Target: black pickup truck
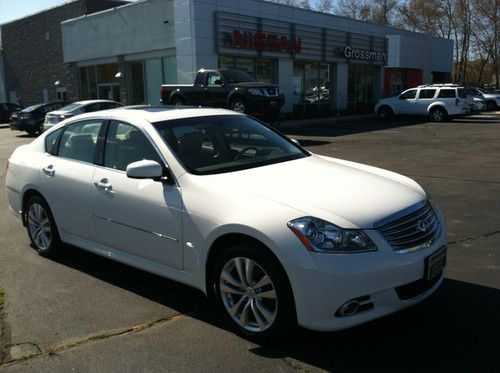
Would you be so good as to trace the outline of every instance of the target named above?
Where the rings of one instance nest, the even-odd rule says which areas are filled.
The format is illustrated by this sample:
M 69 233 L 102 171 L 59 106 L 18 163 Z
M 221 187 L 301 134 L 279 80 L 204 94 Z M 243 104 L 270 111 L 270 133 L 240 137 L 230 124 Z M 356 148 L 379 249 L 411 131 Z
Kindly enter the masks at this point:
M 229 108 L 240 113 L 246 113 L 273 122 L 279 118 L 280 110 L 284 103 L 284 95 L 282 90 L 275 85 L 260 83 L 248 73 L 239 70 L 229 69 L 218 69 L 210 70 L 202 69 L 197 72 L 194 84 L 187 84 L 179 85 L 167 84 L 161 86 L 161 100 L 164 105 L 188 105 Z

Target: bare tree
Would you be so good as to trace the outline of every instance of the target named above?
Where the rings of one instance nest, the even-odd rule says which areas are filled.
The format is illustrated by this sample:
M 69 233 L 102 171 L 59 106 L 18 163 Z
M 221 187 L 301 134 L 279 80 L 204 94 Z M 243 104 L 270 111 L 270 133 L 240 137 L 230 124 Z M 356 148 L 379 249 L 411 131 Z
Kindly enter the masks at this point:
M 316 10 L 317 10 L 324 13 L 329 13 L 332 11 L 333 7 L 333 5 L 332 0 L 319 0 L 317 6 L 316 5 Z
M 338 0 L 336 5 L 333 9 L 334 13 L 340 15 L 352 18 L 371 22 L 384 25 L 390 25 L 394 24 L 399 4 L 399 0 Z

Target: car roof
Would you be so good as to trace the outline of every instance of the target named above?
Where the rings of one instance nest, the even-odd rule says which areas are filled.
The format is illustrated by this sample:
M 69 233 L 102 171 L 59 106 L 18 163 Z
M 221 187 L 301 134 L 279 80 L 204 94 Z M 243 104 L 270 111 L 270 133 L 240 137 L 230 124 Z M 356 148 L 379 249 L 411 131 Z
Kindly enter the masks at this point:
M 114 119 L 126 121 L 140 121 L 145 120 L 152 123 L 170 120 L 219 115 L 244 115 L 227 109 L 204 108 L 200 108 L 189 106 L 175 106 L 155 107 L 147 106 L 145 107 L 137 106 L 135 107 L 123 107 L 112 109 L 99 111 L 78 115 L 77 119 L 96 118 L 101 118 Z
M 110 103 L 114 103 L 121 104 L 118 102 L 110 100 L 96 99 L 94 100 L 85 100 L 73 102 L 73 104 L 87 105 L 90 104 L 104 102 Z

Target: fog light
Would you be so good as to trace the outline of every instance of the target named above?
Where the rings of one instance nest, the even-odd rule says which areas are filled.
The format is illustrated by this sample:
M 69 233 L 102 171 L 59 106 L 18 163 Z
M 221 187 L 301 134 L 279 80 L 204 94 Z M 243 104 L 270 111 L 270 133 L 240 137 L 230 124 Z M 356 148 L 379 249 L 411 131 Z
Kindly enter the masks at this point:
M 338 313 L 341 316 L 350 316 L 358 312 L 360 305 L 360 303 L 356 300 L 352 300 L 350 301 L 349 301 L 344 304 L 339 308 Z

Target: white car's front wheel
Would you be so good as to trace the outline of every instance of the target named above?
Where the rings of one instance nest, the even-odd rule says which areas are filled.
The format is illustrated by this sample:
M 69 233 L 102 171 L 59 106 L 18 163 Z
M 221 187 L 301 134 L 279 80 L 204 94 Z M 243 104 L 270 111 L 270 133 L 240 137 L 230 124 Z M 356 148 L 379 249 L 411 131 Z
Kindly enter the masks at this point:
M 232 246 L 221 253 L 217 259 L 214 273 L 212 277 L 215 298 L 219 309 L 225 318 L 239 334 L 249 337 L 263 338 L 281 336 L 288 332 L 292 331 L 295 323 L 293 297 L 287 278 L 283 270 L 272 256 L 257 246 L 245 243 Z

